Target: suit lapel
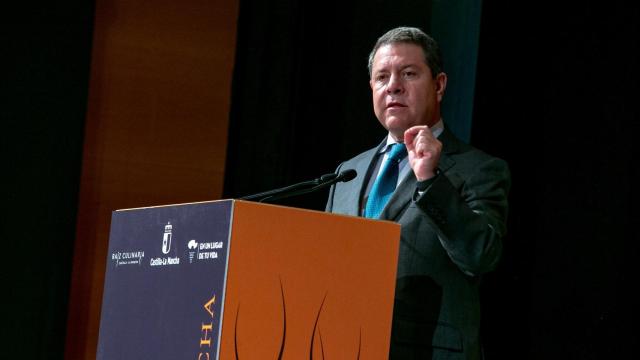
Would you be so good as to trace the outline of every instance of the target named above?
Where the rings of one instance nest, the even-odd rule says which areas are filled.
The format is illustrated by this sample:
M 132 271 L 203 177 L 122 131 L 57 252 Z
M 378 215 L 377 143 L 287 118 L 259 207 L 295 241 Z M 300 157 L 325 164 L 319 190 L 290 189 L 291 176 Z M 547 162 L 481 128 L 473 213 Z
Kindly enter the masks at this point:
M 415 191 L 417 180 L 412 170 L 408 173 L 395 191 L 387 204 L 381 213 L 380 219 L 397 221 L 411 201 Z M 442 143 L 443 147 L 438 166 L 441 172 L 445 172 L 455 165 L 455 160 L 449 155 L 458 152 L 459 146 L 458 141 L 452 133 L 445 127 L 442 133 L 438 138 Z
M 348 215 L 358 216 L 362 207 L 362 199 L 368 183 L 367 181 L 370 177 L 374 167 L 375 167 L 377 156 L 380 147 L 384 145 L 384 142 L 378 146 L 365 152 L 354 164 L 351 164 L 340 171 L 352 168 L 357 172 L 356 178 L 349 183 L 344 184 L 351 184 L 351 190 L 346 192 L 347 199 L 340 203 L 348 204 L 348 206 L 345 210 Z
M 453 166 L 455 162 L 450 155 L 459 152 L 459 143 L 455 136 L 450 132 L 446 126 L 438 139 L 443 143 L 443 147 L 438 167 L 439 167 L 440 171 L 445 172 Z
M 380 214 L 380 219 L 396 221 L 402 213 L 405 207 L 409 205 L 415 189 L 417 180 L 412 170 L 408 172 L 408 173 L 393 193 L 387 204 Z

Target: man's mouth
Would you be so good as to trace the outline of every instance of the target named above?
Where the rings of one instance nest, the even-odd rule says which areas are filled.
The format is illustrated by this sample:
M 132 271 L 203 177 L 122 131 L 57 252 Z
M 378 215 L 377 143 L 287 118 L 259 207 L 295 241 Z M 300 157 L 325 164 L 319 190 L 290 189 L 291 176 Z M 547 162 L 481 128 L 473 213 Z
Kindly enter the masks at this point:
M 405 107 L 407 106 L 399 102 L 391 102 L 387 104 L 387 108 L 396 108 Z

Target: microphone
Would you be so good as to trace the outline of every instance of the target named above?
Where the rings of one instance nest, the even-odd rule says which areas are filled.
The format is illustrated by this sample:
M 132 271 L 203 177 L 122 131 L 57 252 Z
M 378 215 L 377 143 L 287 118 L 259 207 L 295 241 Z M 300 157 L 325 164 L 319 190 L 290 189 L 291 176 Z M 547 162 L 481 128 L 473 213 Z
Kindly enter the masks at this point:
M 337 176 L 336 182 L 347 182 L 353 179 L 357 176 L 357 172 L 353 169 L 348 169 L 343 171 L 338 175 Z
M 339 182 L 347 182 L 353 179 L 357 176 L 357 172 L 352 169 L 347 169 L 338 174 L 334 173 L 325 174 L 318 178 L 311 180 L 264 192 L 239 198 L 241 200 L 254 200 L 260 202 L 267 202 L 304 194 L 319 190 Z

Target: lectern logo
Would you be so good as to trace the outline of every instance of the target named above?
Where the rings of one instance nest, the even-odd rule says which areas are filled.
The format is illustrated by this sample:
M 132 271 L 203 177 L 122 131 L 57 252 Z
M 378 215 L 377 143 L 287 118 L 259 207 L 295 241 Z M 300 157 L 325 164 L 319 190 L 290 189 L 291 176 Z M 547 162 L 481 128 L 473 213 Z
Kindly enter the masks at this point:
M 162 252 L 165 254 L 169 254 L 169 253 L 171 249 L 172 231 L 172 226 L 170 222 L 169 221 L 165 227 L 162 243 Z
M 189 250 L 188 251 L 189 263 L 193 263 L 194 258 L 198 247 L 198 242 L 194 239 L 193 239 L 188 242 L 187 246 Z
M 200 261 L 217 261 L 219 255 L 224 256 L 224 251 L 221 255 L 219 252 L 224 248 L 224 242 L 220 241 L 216 241 L 200 242 L 192 238 L 187 244 L 187 249 L 185 253 L 189 259 L 189 263 L 192 263 Z
M 135 264 L 140 265 L 145 255 L 143 250 L 139 250 L 137 251 L 121 251 L 115 252 L 111 254 L 111 258 L 115 263 L 116 267 L 123 265 L 128 265 Z
M 172 247 L 172 241 L 173 237 L 172 230 L 173 232 L 173 227 L 170 222 L 166 222 L 168 223 L 164 227 L 164 233 L 163 233 L 161 250 L 164 255 L 169 255 L 171 251 Z M 150 258 L 150 266 L 180 265 L 180 258 L 176 256 L 174 257 L 168 256 L 163 257 Z

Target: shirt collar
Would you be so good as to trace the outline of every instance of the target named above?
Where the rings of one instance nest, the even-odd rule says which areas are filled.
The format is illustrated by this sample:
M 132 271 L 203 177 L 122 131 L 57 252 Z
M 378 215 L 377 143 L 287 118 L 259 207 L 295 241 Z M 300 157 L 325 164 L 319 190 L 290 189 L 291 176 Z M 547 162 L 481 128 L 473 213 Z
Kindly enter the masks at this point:
M 430 129 L 435 137 L 437 138 L 441 135 L 444 130 L 444 124 L 442 119 L 440 119 L 437 123 L 433 125 Z M 390 133 L 389 133 L 387 137 L 385 146 L 384 146 L 380 149 L 379 153 L 386 153 L 389 149 L 390 145 L 397 143 L 393 138 Z

